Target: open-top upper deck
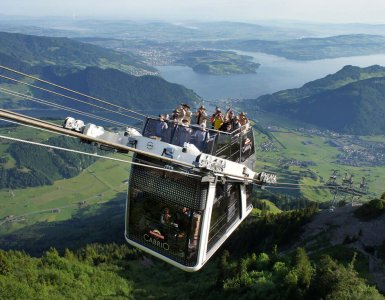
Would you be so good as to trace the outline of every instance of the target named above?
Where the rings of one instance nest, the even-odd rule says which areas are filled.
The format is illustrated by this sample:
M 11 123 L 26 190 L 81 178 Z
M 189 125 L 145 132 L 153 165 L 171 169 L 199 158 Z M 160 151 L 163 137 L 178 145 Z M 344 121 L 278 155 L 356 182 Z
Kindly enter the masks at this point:
M 254 145 L 254 138 L 252 126 L 247 125 L 231 132 L 225 132 L 212 129 L 203 129 L 197 125 L 186 126 L 172 121 L 167 121 L 154 118 L 148 117 L 145 122 L 142 134 L 144 136 L 177 146 L 184 147 L 185 143 L 195 146 L 201 152 L 236 162 L 242 162 L 254 154 L 255 150 Z

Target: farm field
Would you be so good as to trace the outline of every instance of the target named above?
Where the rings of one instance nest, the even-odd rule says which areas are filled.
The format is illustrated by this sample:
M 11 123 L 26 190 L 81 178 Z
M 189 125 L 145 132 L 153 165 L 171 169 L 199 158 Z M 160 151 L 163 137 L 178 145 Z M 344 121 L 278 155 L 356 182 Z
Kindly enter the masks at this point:
M 73 212 L 81 207 L 106 202 L 116 197 L 116 194 L 127 191 L 127 182 L 129 171 L 129 164 L 120 163 L 115 161 L 99 159 L 98 161 L 86 169 L 78 176 L 68 179 L 57 180 L 53 185 L 25 189 L 5 190 L 0 190 L 0 221 L 0 225 L 0 233 L 5 230 L 8 232 L 36 222 L 48 222 L 65 220 L 71 218 Z M 15 218 L 15 222 L 3 222 L 7 216 L 11 216 Z M 112 156 L 127 160 L 127 156 L 116 154 Z
M 262 134 L 256 134 L 257 153 L 256 170 L 263 170 L 276 172 L 279 183 L 286 183 L 293 185 L 284 190 L 291 194 L 304 197 L 314 201 L 321 202 L 333 200 L 333 196 L 329 189 L 323 187 L 333 172 L 333 170 L 337 170 L 338 174 L 337 182 L 340 182 L 346 173 L 354 176 L 354 187 L 358 187 L 362 177 L 365 177 L 368 183 L 369 193 L 360 199 L 364 201 L 372 199 L 379 196 L 385 191 L 385 187 L 383 183 L 385 180 L 385 166 L 354 166 L 344 165 L 337 163 L 337 156 L 343 152 L 340 149 L 331 145 L 329 138 L 285 129 L 280 129 L 271 133 L 277 141 L 274 141 L 274 148 L 264 152 L 260 145 L 268 141 L 267 137 Z M 385 137 L 381 136 L 374 137 L 358 137 L 364 140 L 385 143 Z M 275 189 L 278 191 L 283 189 Z M 347 198 L 351 199 L 351 195 Z

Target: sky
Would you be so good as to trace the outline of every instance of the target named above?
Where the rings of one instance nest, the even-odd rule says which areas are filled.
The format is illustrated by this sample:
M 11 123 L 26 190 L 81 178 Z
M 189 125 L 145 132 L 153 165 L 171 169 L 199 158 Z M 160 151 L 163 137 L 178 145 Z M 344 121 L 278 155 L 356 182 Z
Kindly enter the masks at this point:
M 385 23 L 385 0 L 379 0 L 0 0 L 1 8 L 0 14 L 8 15 L 31 16 L 37 17 L 42 16 L 65 16 L 75 18 L 85 17 L 92 18 L 160 19 L 165 20 L 209 20 L 216 21 L 220 20 L 233 21 L 285 20 L 339 23 Z

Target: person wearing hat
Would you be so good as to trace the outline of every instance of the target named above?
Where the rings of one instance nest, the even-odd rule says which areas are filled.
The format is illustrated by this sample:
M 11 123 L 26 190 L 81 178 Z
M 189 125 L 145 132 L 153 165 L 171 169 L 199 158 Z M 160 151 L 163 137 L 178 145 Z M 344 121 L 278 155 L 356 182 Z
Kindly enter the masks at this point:
M 186 119 L 190 125 L 191 121 L 191 116 L 192 114 L 190 110 L 190 106 L 188 104 L 184 103 L 180 105 L 182 106 L 176 108 L 173 113 L 173 120 L 178 123 L 181 124 L 182 122 L 182 120 Z
M 245 112 L 241 112 L 239 118 L 240 120 L 239 121 L 242 128 L 243 128 L 242 131 L 245 132 L 249 130 L 250 126 L 248 118 L 247 119 L 246 114 Z
M 245 112 L 241 112 L 239 117 L 241 126 L 243 126 L 247 124 L 249 122 L 246 116 L 246 113 Z
M 206 128 L 207 117 L 206 108 L 202 105 L 201 105 L 195 114 L 196 124 L 200 125 L 204 124 Z

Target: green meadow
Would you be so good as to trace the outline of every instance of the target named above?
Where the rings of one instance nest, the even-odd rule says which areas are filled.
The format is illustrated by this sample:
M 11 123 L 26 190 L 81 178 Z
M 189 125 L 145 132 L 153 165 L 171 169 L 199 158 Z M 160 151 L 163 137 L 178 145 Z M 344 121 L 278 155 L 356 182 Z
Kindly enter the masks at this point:
M 256 142 L 257 146 L 256 150 L 257 157 L 256 170 L 268 170 L 276 173 L 278 177 L 278 183 L 289 183 L 294 185 L 290 188 L 283 191 L 320 202 L 333 200 L 333 196 L 328 189 L 324 187 L 334 169 L 338 171 L 338 175 L 337 182 L 340 183 L 345 173 L 354 174 L 354 186 L 358 187 L 362 177 L 365 177 L 368 182 L 369 194 L 360 198 L 364 201 L 377 197 L 383 193 L 385 189 L 385 166 L 371 167 L 357 167 L 342 165 L 336 163 L 337 155 L 341 153 L 339 149 L 328 144 L 328 138 L 317 136 L 313 136 L 303 133 L 281 129 L 271 133 L 277 141 L 274 142 L 275 146 L 275 151 L 262 151 L 258 146 L 269 139 L 263 134 L 256 134 Z M 385 137 L 381 136 L 373 137 L 359 137 L 371 141 L 385 142 Z M 295 161 L 308 162 L 308 166 L 298 166 L 294 164 L 284 164 L 283 161 Z M 351 199 L 351 196 L 346 196 L 346 200 Z M 275 191 L 282 191 L 282 189 L 275 189 Z
M 10 231 L 36 222 L 65 220 L 71 218 L 74 211 L 83 206 L 93 205 L 105 202 L 115 198 L 117 194 L 127 190 L 127 182 L 129 171 L 129 164 L 103 159 L 99 159 L 98 161 L 86 169 L 78 176 L 68 179 L 57 180 L 53 185 L 23 189 L 5 190 L 0 190 L 0 221 L 7 216 L 12 216 L 17 217 L 18 221 L 13 222 L 12 226 L 6 226 Z M 128 160 L 129 158 L 123 155 L 115 155 L 113 156 Z M 4 229 L 0 227 L 0 232 Z

